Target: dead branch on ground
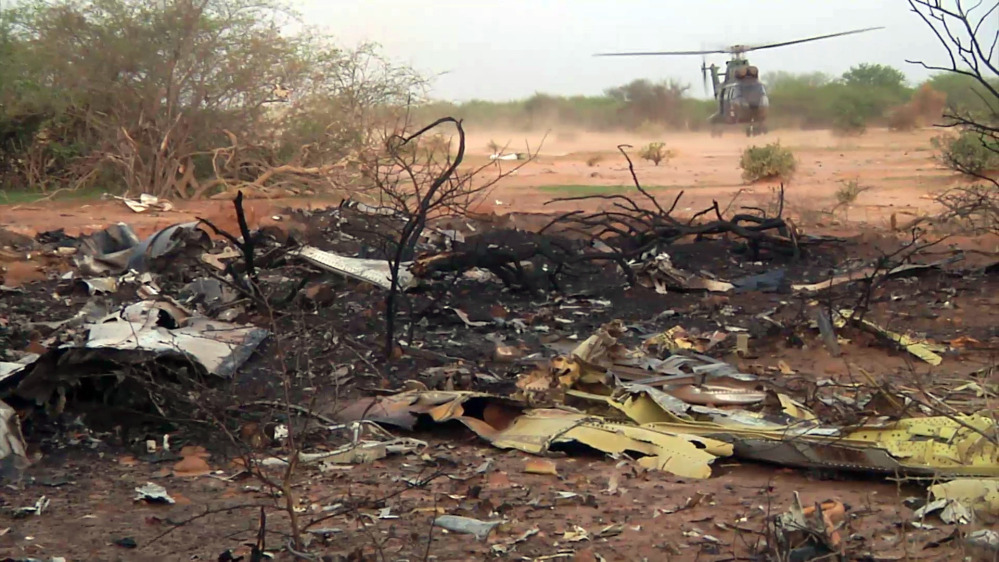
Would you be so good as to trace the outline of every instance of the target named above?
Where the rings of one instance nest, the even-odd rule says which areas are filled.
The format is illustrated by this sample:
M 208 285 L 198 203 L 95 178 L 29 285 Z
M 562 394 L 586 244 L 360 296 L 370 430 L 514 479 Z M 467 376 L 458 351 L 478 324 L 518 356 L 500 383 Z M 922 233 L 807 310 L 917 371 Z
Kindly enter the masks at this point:
M 913 258 L 928 249 L 940 244 L 950 237 L 945 236 L 929 242 L 923 242 L 923 231 L 918 228 L 913 228 L 910 233 L 911 239 L 895 251 L 881 255 L 874 263 L 874 271 L 860 282 L 862 286 L 851 309 L 851 313 L 847 321 L 860 323 L 870 309 L 871 304 L 878 289 L 883 286 L 892 277 L 891 272 L 894 268 L 910 262 Z M 837 312 L 830 307 L 828 311 L 831 316 Z
M 999 193 L 995 188 L 984 185 L 974 185 L 952 188 L 934 198 L 938 204 L 942 205 L 945 209 L 937 218 L 942 221 L 955 222 L 973 232 L 986 231 L 999 232 Z
M 776 217 L 743 213 L 736 214 L 729 218 L 724 217 L 717 200 L 708 208 L 693 214 L 686 222 L 672 215 L 684 193 L 679 191 L 668 209 L 660 204 L 656 197 L 644 188 L 638 179 L 631 159 L 626 150 L 628 144 L 617 147 L 628 162 L 634 185 L 640 196 L 636 198 L 624 194 L 592 195 L 554 199 L 550 202 L 586 202 L 603 201 L 610 204 L 597 212 L 575 211 L 563 214 L 552 221 L 552 225 L 561 225 L 575 232 L 586 233 L 590 242 L 606 249 L 589 254 L 583 259 L 616 261 L 630 277 L 628 262 L 651 252 L 659 253 L 660 249 L 689 236 L 699 240 L 706 237 L 731 234 L 745 240 L 755 260 L 764 249 L 796 257 L 801 255 L 800 245 L 783 218 L 783 186 L 780 193 L 780 205 Z M 698 222 L 699 217 L 712 215 L 715 219 L 707 222 Z
M 320 165 L 308 165 L 304 163 L 316 147 L 310 144 L 302 145 L 290 160 L 283 162 L 274 161 L 273 151 L 264 146 L 241 144 L 235 133 L 224 131 L 230 142 L 229 146 L 214 149 L 211 153 L 214 179 L 201 183 L 194 178 L 189 179 L 192 191 L 188 197 L 197 199 L 217 190 L 223 195 L 242 190 L 274 196 L 291 195 L 312 191 L 317 192 L 328 191 L 343 183 L 348 170 L 360 163 L 362 153 L 371 149 L 354 149 L 334 162 Z
M 541 257 L 552 266 L 546 272 L 551 279 L 586 263 L 611 262 L 618 265 L 631 284 L 638 283 L 633 267 L 636 262 L 659 254 L 667 247 L 685 238 L 703 239 L 718 236 L 733 236 L 744 241 L 754 260 L 764 251 L 801 258 L 803 246 L 826 239 L 801 239 L 793 226 L 783 218 L 784 200 L 783 185 L 779 190 L 775 216 L 769 216 L 763 209 L 745 208 L 757 213 L 742 212 L 726 217 L 718 202 L 684 220 L 673 215 L 683 195 L 681 190 L 667 207 L 641 185 L 624 144 L 619 149 L 627 161 L 637 196 L 626 194 L 603 194 L 558 198 L 548 202 L 602 203 L 603 208 L 593 212 L 578 210 L 559 214 L 537 233 L 492 232 L 472 239 L 467 243 L 454 245 L 456 250 L 418 259 L 412 270 L 417 276 L 426 277 L 439 272 L 458 272 L 476 268 L 489 269 L 509 285 L 515 281 L 523 283 L 528 276 L 522 265 L 528 260 Z M 561 237 L 549 232 L 558 232 L 574 235 L 576 240 Z M 703 216 L 711 216 L 714 220 L 700 221 Z

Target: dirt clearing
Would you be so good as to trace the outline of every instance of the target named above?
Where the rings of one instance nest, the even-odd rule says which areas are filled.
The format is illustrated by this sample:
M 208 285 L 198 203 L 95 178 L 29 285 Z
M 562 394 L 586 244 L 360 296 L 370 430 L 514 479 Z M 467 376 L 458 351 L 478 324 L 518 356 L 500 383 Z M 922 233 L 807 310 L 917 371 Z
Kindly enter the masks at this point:
M 509 143 L 509 151 L 525 151 L 525 141 L 535 146 L 544 138 L 538 162 L 504 182 L 491 199 L 503 203 L 497 207 L 529 211 L 570 209 L 572 204 L 543 205 L 551 197 L 603 192 L 609 193 L 632 186 L 626 163 L 614 147 L 620 144 L 633 145 L 632 153 L 650 142 L 663 142 L 676 156 L 658 166 L 635 158 L 641 184 L 665 196 L 683 189 L 686 207 L 695 210 L 708 206 L 713 198 L 726 205 L 738 195 L 735 205 L 757 205 L 772 200 L 772 182 L 745 186 L 738 165 L 741 152 L 750 145 L 779 142 L 793 151 L 798 161 L 798 172 L 786 186 L 788 208 L 812 217 L 837 205 L 836 191 L 850 180 L 871 188 L 859 196 L 846 216 L 836 218 L 884 226 L 892 213 L 902 216 L 918 215 L 934 208 L 931 195 L 967 182 L 937 162 L 929 140 L 940 132 L 937 128 L 904 133 L 876 129 L 857 137 L 836 137 L 828 131 L 777 131 L 751 139 L 733 132 L 716 139 L 705 133 L 665 133 L 660 135 L 604 134 L 553 131 L 549 133 L 471 132 L 469 145 L 474 155 L 487 156 L 490 140 L 502 146 Z

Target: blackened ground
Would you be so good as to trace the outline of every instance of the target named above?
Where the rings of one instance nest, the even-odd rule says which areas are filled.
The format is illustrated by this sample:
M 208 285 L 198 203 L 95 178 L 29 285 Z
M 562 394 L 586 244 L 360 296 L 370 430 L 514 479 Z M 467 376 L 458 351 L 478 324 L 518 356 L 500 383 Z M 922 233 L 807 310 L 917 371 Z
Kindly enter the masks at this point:
M 869 236 L 814 247 L 802 261 L 780 256 L 750 262 L 737 242 L 722 240 L 687 241 L 668 249 L 676 268 L 729 281 L 782 271 L 784 280 L 776 291 L 668 292 L 628 286 L 614 265 L 575 268 L 560 278 L 561 291 L 517 289 L 461 277 L 453 286 L 440 282 L 408 296 L 400 314 L 403 344 L 384 360 L 384 293 L 286 258 L 260 274 L 264 290 L 275 297 L 304 283 L 304 288 L 270 309 L 249 309 L 238 318 L 274 331 L 234 378 L 200 394 L 188 420 L 146 425 L 138 415 L 119 418 L 131 431 L 96 432 L 94 414 L 115 404 L 69 402 L 59 420 L 48 420 L 41 410 L 24 410 L 31 452 L 42 456 L 24 484 L 1 494 L 0 553 L 13 557 L 50 556 L 105 560 L 217 558 L 227 548 L 244 551 L 258 529 L 258 504 L 278 505 L 256 479 L 242 479 L 232 457 L 238 449 L 221 427 L 236 435 L 251 422 L 264 425 L 288 422 L 283 409 L 246 406 L 255 400 L 290 401 L 328 413 L 355 397 L 390 391 L 412 379 L 432 388 L 469 388 L 507 392 L 517 376 L 554 354 L 546 345 L 577 343 L 610 320 L 621 319 L 629 328 L 623 343 L 636 346 L 644 337 L 679 325 L 694 333 L 742 327 L 752 333 L 750 356 L 737 356 L 731 337 L 709 353 L 787 389 L 829 421 L 844 420 L 844 411 L 822 408 L 812 397 L 819 381 L 857 382 L 862 370 L 878 383 L 905 384 L 955 380 L 988 382 L 978 371 L 993 364 L 999 344 L 999 277 L 959 267 L 885 281 L 868 293 L 864 283 L 846 284 L 818 296 L 789 293 L 790 283 L 814 283 L 853 263 L 860 265 L 899 249 L 900 241 L 888 236 Z M 926 492 L 868 479 L 826 480 L 811 472 L 720 461 L 711 480 L 695 481 L 640 471 L 603 457 L 556 458 L 559 477 L 523 474 L 525 455 L 489 448 L 463 429 L 435 427 L 412 436 L 432 443 L 425 456 L 395 457 L 336 473 L 304 468 L 297 486 L 309 516 L 336 502 L 355 501 L 358 509 L 327 522 L 331 538 L 314 543 L 313 551 L 331 555 L 363 550 L 367 559 L 421 558 L 427 550 L 439 560 L 480 559 L 492 555 L 494 544 L 511 550 L 499 559 L 549 555 L 570 548 L 580 560 L 605 559 L 731 559 L 751 556 L 767 513 L 785 510 L 795 490 L 808 502 L 837 497 L 851 504 L 851 553 L 901 558 L 958 559 L 963 555 L 953 543 L 925 551 L 925 546 L 950 534 L 947 526 L 916 532 L 903 526 L 910 514 L 899 498 Z M 28 285 L 23 293 L 4 293 L 0 299 L 0 343 L 10 353 L 24 351 L 45 328 L 29 324 L 64 320 L 95 298 L 108 299 L 108 308 L 135 302 L 134 288 L 101 298 L 64 291 L 57 281 Z M 816 309 L 864 306 L 877 324 L 955 347 L 936 369 L 854 326 L 841 329 L 843 356 L 831 357 L 811 323 Z M 223 473 L 189 480 L 170 475 L 177 454 L 146 454 L 146 439 L 160 440 L 169 431 L 175 453 L 184 444 L 208 446 L 211 467 Z M 489 540 L 482 543 L 429 526 L 435 511 L 489 519 L 494 511 L 507 520 Z M 341 239 L 330 226 L 317 223 L 307 233 L 309 243 L 352 256 L 363 252 L 356 240 Z M 157 481 L 179 498 L 173 507 L 133 502 L 135 486 Z M 286 518 L 270 508 L 268 545 L 281 551 L 288 530 Z M 621 534 L 572 544 L 565 535 L 577 525 L 591 533 L 622 524 Z M 32 504 L 43 494 L 53 502 L 43 515 L 16 519 L 8 509 Z M 426 488 L 404 491 L 409 480 L 440 470 L 450 474 Z M 169 295 L 201 271 L 178 263 L 179 278 L 163 286 Z M 665 514 L 699 493 L 714 493 L 713 499 L 687 512 Z M 496 358 L 496 345 L 516 347 L 524 358 L 512 363 Z M 218 510 L 157 539 L 175 523 L 207 512 Z M 134 538 L 141 549 L 134 552 L 114 544 L 122 538 Z M 401 519 L 379 519 L 385 506 Z M 538 532 L 513 545 L 517 537 L 537 527 Z M 484 475 L 475 470 L 492 460 Z

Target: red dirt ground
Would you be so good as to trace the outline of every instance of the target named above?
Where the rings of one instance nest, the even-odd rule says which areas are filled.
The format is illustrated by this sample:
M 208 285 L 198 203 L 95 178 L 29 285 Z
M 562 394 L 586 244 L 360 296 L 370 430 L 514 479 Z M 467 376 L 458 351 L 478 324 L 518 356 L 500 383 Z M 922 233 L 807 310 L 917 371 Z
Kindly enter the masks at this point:
M 897 213 L 901 222 L 905 216 L 922 214 L 935 210 L 931 195 L 967 182 L 937 163 L 929 140 L 940 132 L 933 128 L 903 133 L 875 129 L 860 137 L 837 138 L 826 131 L 779 131 L 751 139 L 736 135 L 714 138 L 705 133 L 669 133 L 656 136 L 580 132 L 521 133 L 472 130 L 469 134 L 468 163 L 487 162 L 488 141 L 510 142 L 510 151 L 519 150 L 523 141 L 535 146 L 544 138 L 538 158 L 498 184 L 480 210 L 536 212 L 571 209 L 577 204 L 544 205 L 553 197 L 572 195 L 577 186 L 602 186 L 610 189 L 633 184 L 625 162 L 614 147 L 623 143 L 637 147 L 654 140 L 664 141 L 677 155 L 659 166 L 635 158 L 636 172 L 643 185 L 669 201 L 681 190 L 685 191 L 678 210 L 700 210 L 716 199 L 724 206 L 738 195 L 734 207 L 771 201 L 773 183 L 745 185 L 738 164 L 741 151 L 749 145 L 777 141 L 795 151 L 799 170 L 786 186 L 787 205 L 792 214 L 815 214 L 831 210 L 836 204 L 835 192 L 851 179 L 868 188 L 847 211 L 836 215 L 836 222 L 860 222 L 882 227 L 891 213 Z M 231 206 L 225 201 L 176 202 L 177 212 L 137 215 L 118 202 L 50 202 L 0 207 L 0 226 L 26 232 L 62 227 L 69 233 L 98 229 L 121 219 L 144 232 L 199 216 L 224 222 L 232 220 Z M 253 200 L 248 211 L 264 221 L 282 206 L 321 206 L 322 199 Z M 586 161 L 595 157 L 600 159 L 590 167 Z
M 324 526 L 337 528 L 325 551 L 347 554 L 361 547 L 372 560 L 429 560 L 541 560 L 566 551 L 565 560 L 746 560 L 767 515 L 785 510 L 795 490 L 808 502 L 837 498 L 852 506 L 845 536 L 877 550 L 877 560 L 955 560 L 964 554 L 954 546 L 923 550 L 924 545 L 947 536 L 948 526 L 918 532 L 901 523 L 910 515 L 899 499 L 917 492 L 894 482 L 861 480 L 848 475 L 831 481 L 806 471 L 722 462 L 711 479 L 695 482 L 657 473 L 640 473 L 603 458 L 556 458 L 559 476 L 523 474 L 525 455 L 488 448 L 465 435 L 447 432 L 431 437 L 428 455 L 390 458 L 344 472 L 312 473 L 299 489 L 308 512 L 350 497 L 376 497 L 397 489 L 433 465 L 446 467 L 451 478 L 440 478 L 425 490 L 412 490 L 383 502 L 398 519 L 381 519 L 376 508 L 330 520 Z M 620 135 L 552 131 L 538 159 L 498 185 L 480 211 L 489 212 L 570 210 L 579 204 L 544 205 L 551 197 L 571 195 L 577 188 L 557 186 L 628 186 L 632 178 L 614 146 L 662 140 L 678 154 L 662 166 L 636 161 L 637 175 L 653 192 L 671 201 L 679 189 L 685 192 L 680 211 L 697 211 L 716 199 L 724 206 L 738 195 L 735 205 L 766 205 L 773 198 L 772 185 L 743 185 L 737 163 L 744 146 L 778 139 L 797 153 L 799 172 L 787 186 L 787 206 L 792 217 L 805 228 L 820 223 L 836 233 L 886 229 L 891 213 L 900 221 L 936 211 L 931 195 L 963 181 L 935 163 L 929 141 L 935 130 L 908 133 L 872 131 L 862 137 L 839 139 L 823 131 L 778 131 L 753 140 L 733 135 L 714 140 L 708 134 Z M 253 480 L 227 481 L 237 470 L 221 459 L 209 459 L 217 474 L 189 480 L 164 476 L 163 466 L 110 455 L 102 444 L 92 453 L 43 458 L 33 476 L 62 484 L 58 489 L 41 484 L 0 493 L 0 506 L 27 506 L 46 494 L 52 502 L 44 514 L 16 520 L 0 516 L 0 554 L 15 558 L 64 556 L 71 560 L 214 560 L 228 547 L 246 555 L 257 529 L 257 511 L 237 507 L 266 500 Z M 116 201 L 40 203 L 0 207 L 0 227 L 27 235 L 62 227 L 69 235 L 97 230 L 123 220 L 143 236 L 168 225 L 204 216 L 224 228 L 236 230 L 229 201 L 180 202 L 172 212 L 135 214 Z M 810 350 L 787 350 L 758 360 L 772 367 L 781 359 L 797 370 L 833 375 L 846 368 L 891 372 L 907 368 L 906 359 L 870 348 L 853 350 L 847 360 L 830 360 Z M 485 542 L 431 528 L 429 521 L 436 510 L 488 519 L 496 510 L 506 522 Z M 251 224 L 290 224 L 281 208 L 323 206 L 333 201 L 295 199 L 249 201 L 247 207 Z M 470 132 L 471 160 L 485 162 L 488 141 L 537 144 L 543 133 Z M 178 505 L 159 507 L 132 502 L 134 487 L 156 480 L 179 498 Z M 45 276 L 41 262 L 18 259 L 3 261 L 9 286 Z M 854 179 L 869 187 L 850 208 L 829 215 L 842 182 Z M 593 534 L 611 525 L 622 525 L 620 535 L 568 543 L 563 533 L 577 525 Z M 287 521 L 272 511 L 270 547 L 280 550 Z M 173 523 L 227 505 L 234 509 L 200 518 L 154 541 Z M 959 305 L 957 316 L 972 315 L 975 307 L 995 307 L 986 294 Z M 664 515 L 698 493 L 711 494 L 703 504 L 690 510 Z M 993 254 L 998 249 L 995 238 L 956 241 Z M 500 556 L 492 550 L 535 528 L 539 531 Z M 130 551 L 113 543 L 124 537 L 134 538 L 140 549 Z M 473 470 L 491 458 L 492 470 L 483 477 Z M 557 500 L 558 491 L 581 495 Z
M 761 538 L 765 517 L 786 508 L 796 490 L 806 503 L 834 498 L 846 502 L 854 515 L 844 536 L 857 535 L 878 546 L 881 561 L 908 553 L 923 560 L 947 560 L 955 551 L 920 553 L 917 547 L 932 538 L 944 538 L 943 531 L 918 533 L 896 526 L 909 512 L 900 502 L 913 491 L 890 482 L 832 482 L 801 471 L 723 463 L 709 480 L 686 480 L 659 473 L 640 473 L 602 458 L 554 458 L 558 476 L 524 474 L 526 456 L 468 444 L 445 436 L 427 453 L 431 463 L 415 457 L 397 457 L 329 474 L 314 473 L 297 491 L 306 498 L 304 518 L 319 513 L 322 507 L 354 498 L 377 498 L 405 488 L 402 479 L 433 471 L 432 464 L 453 460 L 449 478 L 440 478 L 425 489 L 407 491 L 378 506 L 327 521 L 317 527 L 336 528 L 323 552 L 349 554 L 360 547 L 374 560 L 422 560 L 432 531 L 433 537 L 429 552 L 433 560 L 482 560 L 494 558 L 493 545 L 503 545 L 534 529 L 538 532 L 495 560 L 531 560 L 567 551 L 566 560 L 595 561 L 597 554 L 610 561 L 659 560 L 744 560 Z M 0 538 L 0 552 L 13 557 L 65 556 L 72 560 L 214 560 L 228 547 L 246 556 L 259 526 L 257 509 L 236 507 L 269 501 L 255 480 L 226 481 L 222 476 L 235 472 L 223 464 L 226 473 L 194 479 L 164 478 L 161 466 L 127 459 L 101 459 L 95 454 L 82 458 L 78 454 L 35 471 L 43 478 L 70 482 L 57 489 L 34 486 L 27 491 L 5 495 L 12 505 L 30 505 L 44 493 L 52 498 L 47 512 L 27 519 L 2 523 L 12 530 Z M 485 541 L 436 529 L 429 524 L 435 512 L 506 521 Z M 161 484 L 177 499 L 176 506 L 156 506 L 133 502 L 134 488 L 151 481 Z M 622 525 L 620 535 L 569 543 L 563 534 L 580 526 L 592 535 L 613 525 Z M 269 517 L 270 547 L 277 551 L 285 541 L 277 531 L 287 528 L 286 517 L 274 511 Z M 229 505 L 234 509 L 198 519 L 158 539 L 174 523 Z M 672 513 L 698 494 L 707 495 L 702 504 L 688 510 Z M 134 539 L 140 548 L 131 551 L 112 544 L 125 536 Z M 475 469 L 491 458 L 490 472 L 480 476 Z M 383 506 L 396 518 L 379 519 Z M 95 467 L 100 467 L 103 478 L 93 478 Z M 560 500 L 558 492 L 578 495 Z
M 599 201 L 547 203 L 550 199 L 581 193 L 580 189 L 614 189 L 633 185 L 624 158 L 613 148 L 621 143 L 639 147 L 651 141 L 663 140 L 677 155 L 659 166 L 635 158 L 636 173 L 643 185 L 665 202 L 670 202 L 682 190 L 684 194 L 676 212 L 684 215 L 706 208 L 715 200 L 732 210 L 742 206 L 767 207 L 775 202 L 774 183 L 744 184 L 738 165 L 740 153 L 749 145 L 778 141 L 795 151 L 799 170 L 785 186 L 786 212 L 797 224 L 836 234 L 863 229 L 887 229 L 892 214 L 899 224 L 939 210 L 932 195 L 968 181 L 937 164 L 930 141 L 940 130 L 927 129 L 903 133 L 877 129 L 858 137 L 839 138 L 826 131 L 777 131 L 751 140 L 737 134 L 714 139 L 706 133 L 670 133 L 654 136 L 566 131 L 522 133 L 470 130 L 468 142 L 469 164 L 488 162 L 489 142 L 509 143 L 509 152 L 542 145 L 537 159 L 500 182 L 476 210 L 483 213 L 550 212 L 596 207 Z M 130 223 L 141 237 L 171 224 L 204 217 L 229 230 L 237 230 L 229 201 L 175 202 L 175 211 L 136 214 L 117 201 L 62 201 L 0 206 L 0 227 L 27 235 L 62 227 L 70 235 L 97 230 L 119 221 Z M 246 205 L 251 224 L 273 224 L 283 207 L 319 207 L 335 203 L 335 199 L 295 198 L 291 199 L 252 199 Z M 39 278 L 38 268 L 28 262 L 7 263 L 7 285 Z M 851 205 L 836 209 L 836 192 L 851 179 L 868 188 Z M 995 252 L 999 244 L 978 240 L 976 250 Z M 597 158 L 591 167 L 586 161 Z

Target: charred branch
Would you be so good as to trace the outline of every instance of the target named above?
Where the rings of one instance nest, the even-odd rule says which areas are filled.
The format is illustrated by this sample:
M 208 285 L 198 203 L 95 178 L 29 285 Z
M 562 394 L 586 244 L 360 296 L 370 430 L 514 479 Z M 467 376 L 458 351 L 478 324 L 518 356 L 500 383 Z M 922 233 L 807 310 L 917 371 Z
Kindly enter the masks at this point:
M 629 164 L 639 197 L 622 194 L 602 194 L 554 199 L 550 202 L 599 202 L 604 204 L 602 210 L 591 212 L 576 210 L 558 215 L 536 234 L 508 231 L 502 235 L 496 232 L 470 239 L 468 243 L 455 245 L 455 250 L 417 259 L 412 272 L 419 277 L 428 278 L 443 272 L 461 272 L 476 268 L 490 270 L 508 285 L 531 287 L 538 278 L 537 266 L 526 272 L 522 265 L 539 261 L 545 265 L 541 269 L 553 284 L 556 278 L 588 263 L 612 263 L 618 266 L 630 284 L 637 284 L 635 265 L 663 252 L 668 247 L 684 239 L 699 241 L 720 237 L 742 240 L 753 260 L 759 259 L 764 251 L 800 258 L 803 245 L 822 242 L 826 239 L 800 239 L 795 230 L 783 217 L 784 197 L 783 185 L 777 192 L 777 216 L 769 216 L 761 209 L 757 214 L 742 212 L 726 217 L 717 202 L 685 219 L 672 216 L 683 194 L 679 193 L 668 207 L 661 205 L 655 196 L 641 186 L 623 144 L 620 148 Z M 573 235 L 573 241 L 559 234 Z M 702 221 L 708 215 L 712 220 Z
M 240 275 L 233 269 L 230 263 L 226 271 L 240 290 L 249 296 L 255 298 L 259 297 L 258 287 L 257 268 L 255 260 L 256 242 L 255 235 L 250 231 L 243 206 L 243 192 L 239 191 L 233 202 L 238 225 L 240 230 L 240 238 L 220 228 L 207 219 L 198 216 L 198 220 L 208 226 L 215 234 L 224 238 L 239 249 L 244 266 L 244 270 L 249 282 L 244 284 Z

